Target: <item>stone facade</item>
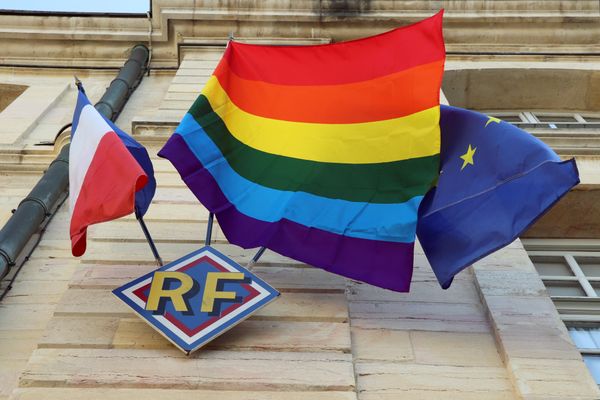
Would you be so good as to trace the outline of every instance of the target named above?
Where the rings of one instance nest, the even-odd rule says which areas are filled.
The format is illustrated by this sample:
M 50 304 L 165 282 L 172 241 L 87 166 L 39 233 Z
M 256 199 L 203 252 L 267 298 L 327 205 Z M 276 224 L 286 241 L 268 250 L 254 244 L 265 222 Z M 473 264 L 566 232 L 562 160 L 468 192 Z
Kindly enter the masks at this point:
M 63 206 L 48 226 L 41 241 L 0 306 L 0 399 L 269 399 L 379 400 L 383 399 L 598 399 L 600 395 L 519 240 L 460 274 L 449 291 L 440 289 L 421 250 L 417 248 L 414 280 L 410 294 L 399 294 L 350 281 L 268 252 L 252 270 L 282 292 L 282 297 L 190 358 L 183 355 L 118 301 L 109 290 L 155 268 L 148 246 L 133 216 L 90 228 L 88 251 L 80 260 L 70 256 L 67 206 Z M 480 109 L 561 109 L 598 112 L 600 71 L 600 4 L 596 1 L 307 1 L 213 1 L 153 0 L 152 18 L 0 15 L 0 94 L 23 90 L 0 114 L 0 224 L 4 223 L 69 137 L 68 130 L 55 137 L 71 119 L 75 103 L 74 73 L 84 82 L 90 100 L 97 101 L 136 42 L 152 47 L 152 67 L 116 122 L 150 149 L 157 174 L 158 190 L 146 220 L 164 260 L 172 260 L 201 246 L 208 216 L 168 162 L 155 156 L 212 72 L 229 34 L 240 40 L 269 43 L 324 43 L 373 34 L 426 17 L 444 6 L 448 62 L 444 89 L 450 103 Z M 595 237 L 600 219 L 594 206 L 600 178 L 593 134 L 582 142 L 568 136 L 553 144 L 564 156 L 578 155 L 583 183 L 533 229 L 533 236 Z M 242 264 L 254 254 L 227 244 L 217 226 L 214 246 Z

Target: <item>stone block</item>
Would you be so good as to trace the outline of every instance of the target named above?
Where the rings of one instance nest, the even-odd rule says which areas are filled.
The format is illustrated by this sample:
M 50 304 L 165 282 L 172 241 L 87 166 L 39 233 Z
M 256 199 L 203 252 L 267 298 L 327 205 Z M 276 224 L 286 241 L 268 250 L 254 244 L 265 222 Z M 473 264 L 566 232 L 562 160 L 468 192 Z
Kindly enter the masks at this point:
M 477 393 L 482 398 L 486 398 L 486 393 L 499 393 L 504 394 L 512 392 L 512 387 L 507 377 L 505 367 L 488 367 L 476 366 L 466 367 L 435 365 L 418 365 L 407 363 L 356 363 L 358 391 L 360 395 L 371 392 L 375 394 L 396 394 L 398 398 L 402 398 L 403 393 L 412 391 L 435 392 Z
M 354 327 L 352 329 L 352 352 L 356 361 L 363 362 L 371 362 L 375 361 L 394 362 L 410 361 L 414 359 L 413 351 L 409 334 L 409 332 L 383 329 L 365 329 Z
M 356 394 L 352 392 L 322 391 L 308 392 L 292 392 L 262 391 L 196 390 L 174 389 L 146 389 L 142 388 L 132 389 L 92 388 L 79 389 L 67 388 L 18 388 L 12 393 L 11 400 L 50 400 L 81 399 L 84 392 L 86 400 L 121 400 L 134 399 L 157 400 L 283 400 L 356 400 Z
M 540 397 L 572 399 L 576 398 L 595 399 L 600 398 L 600 391 L 590 375 L 582 360 L 565 360 L 520 358 L 514 357 L 509 360 L 507 366 L 518 392 L 524 396 L 536 396 Z
M 479 294 L 472 280 L 464 280 L 460 279 L 455 281 L 451 287 L 446 290 L 442 289 L 437 281 L 420 281 L 412 282 L 410 292 L 406 293 L 401 293 L 379 288 L 368 284 L 356 283 L 350 286 L 349 291 L 349 300 L 354 301 L 368 301 L 425 302 L 456 303 L 480 304 Z
M 119 318 L 113 317 L 54 317 L 48 324 L 47 329 L 39 344 L 38 348 L 110 348 L 116 331 L 119 324 Z
M 0 359 L 0 396 L 9 396 L 12 390 L 17 384 L 19 376 L 26 366 L 28 360 L 16 359 L 18 360 L 6 359 Z
M 8 291 L 5 297 L 2 301 L 3 304 L 56 304 L 66 289 L 68 285 L 67 281 L 61 281 L 51 282 L 38 280 L 30 281 L 24 281 L 22 280 L 12 286 L 11 290 Z
M 28 360 L 31 353 L 37 346 L 40 339 L 43 334 L 43 330 L 0 330 L 0 359 L 7 360 Z
M 55 305 L 51 304 L 8 304 L 0 303 L 0 331 L 40 330 L 44 329 L 53 312 Z
M 476 333 L 438 332 L 433 332 L 411 331 L 410 336 L 415 356 L 415 362 L 420 364 L 441 365 L 502 367 L 503 365 L 497 349 L 495 340 L 491 332 L 486 334 Z
M 277 320 L 323 322 L 344 322 L 348 321 L 347 305 L 343 294 L 287 293 L 283 293 L 278 299 L 258 311 L 250 318 L 265 320 Z M 135 315 L 131 309 L 108 290 L 104 289 L 80 289 L 72 288 L 66 291 L 60 302 L 56 307 L 55 316 L 112 317 L 130 318 Z
M 400 393 L 361 392 L 358 396 L 359 400 L 396 400 L 400 399 L 405 400 L 489 400 L 516 400 L 515 395 L 509 391 L 502 391 L 494 392 L 490 391 L 480 392 L 466 392 L 462 390 L 436 390 L 412 389 L 408 388 Z
M 492 295 L 519 296 L 547 296 L 546 289 L 537 272 L 527 272 L 503 270 L 488 270 L 484 271 L 478 270 L 476 274 L 477 283 L 484 296 Z
M 491 328 L 480 304 L 466 304 L 415 302 L 410 301 L 404 302 L 362 302 L 351 302 L 349 306 L 353 326 L 368 329 L 416 330 L 429 331 L 470 332 L 489 333 Z
M 354 374 L 351 355 L 331 352 L 322 353 L 218 351 L 207 350 L 195 353 L 192 357 L 187 357 L 177 350 L 71 349 L 38 349 L 33 354 L 20 379 L 20 387 L 69 387 L 152 388 L 257 391 L 263 390 L 284 391 L 354 391 Z
M 350 353 L 350 331 L 347 323 L 312 322 L 278 321 L 261 321 L 247 320 L 234 327 L 206 345 L 206 348 L 226 350 L 281 351 L 309 352 L 314 351 L 333 351 Z M 156 331 L 140 319 L 121 319 L 111 344 L 116 348 L 169 348 L 173 346 Z

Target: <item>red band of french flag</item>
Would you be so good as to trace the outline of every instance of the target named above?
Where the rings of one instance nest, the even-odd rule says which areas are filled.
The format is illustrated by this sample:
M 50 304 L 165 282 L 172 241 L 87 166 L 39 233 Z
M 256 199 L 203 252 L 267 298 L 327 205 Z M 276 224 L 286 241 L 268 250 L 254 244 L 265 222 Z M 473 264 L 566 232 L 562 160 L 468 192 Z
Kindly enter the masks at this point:
M 135 192 L 144 187 L 148 181 L 148 176 L 127 149 L 118 136 L 99 113 L 89 102 L 85 94 L 80 91 L 73 121 L 69 158 L 70 205 L 71 216 L 70 233 L 73 256 L 81 256 L 85 252 L 87 227 L 93 224 L 119 218 L 134 212 Z

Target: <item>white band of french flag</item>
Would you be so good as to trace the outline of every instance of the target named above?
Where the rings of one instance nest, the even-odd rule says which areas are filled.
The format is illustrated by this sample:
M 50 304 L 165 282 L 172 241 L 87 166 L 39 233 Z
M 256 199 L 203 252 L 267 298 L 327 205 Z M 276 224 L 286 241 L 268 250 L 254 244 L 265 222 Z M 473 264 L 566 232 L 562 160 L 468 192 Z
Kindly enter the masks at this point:
M 89 225 L 122 217 L 134 211 L 135 193 L 147 183 L 148 177 L 117 135 L 93 106 L 89 102 L 84 94 L 80 92 L 73 122 L 74 129 L 72 133 L 69 156 L 70 207 L 71 217 L 70 232 L 73 256 L 80 256 L 86 251 L 86 232 Z

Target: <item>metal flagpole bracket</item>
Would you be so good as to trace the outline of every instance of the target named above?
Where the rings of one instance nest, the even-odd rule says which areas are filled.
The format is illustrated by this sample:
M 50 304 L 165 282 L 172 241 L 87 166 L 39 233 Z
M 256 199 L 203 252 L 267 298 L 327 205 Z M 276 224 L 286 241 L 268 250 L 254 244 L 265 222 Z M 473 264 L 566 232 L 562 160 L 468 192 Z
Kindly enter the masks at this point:
M 153 254 L 155 259 L 159 266 L 164 266 L 163 261 L 158 252 L 154 242 L 146 225 L 144 221 L 136 206 L 135 212 L 135 216 L 139 223 L 149 245 Z

